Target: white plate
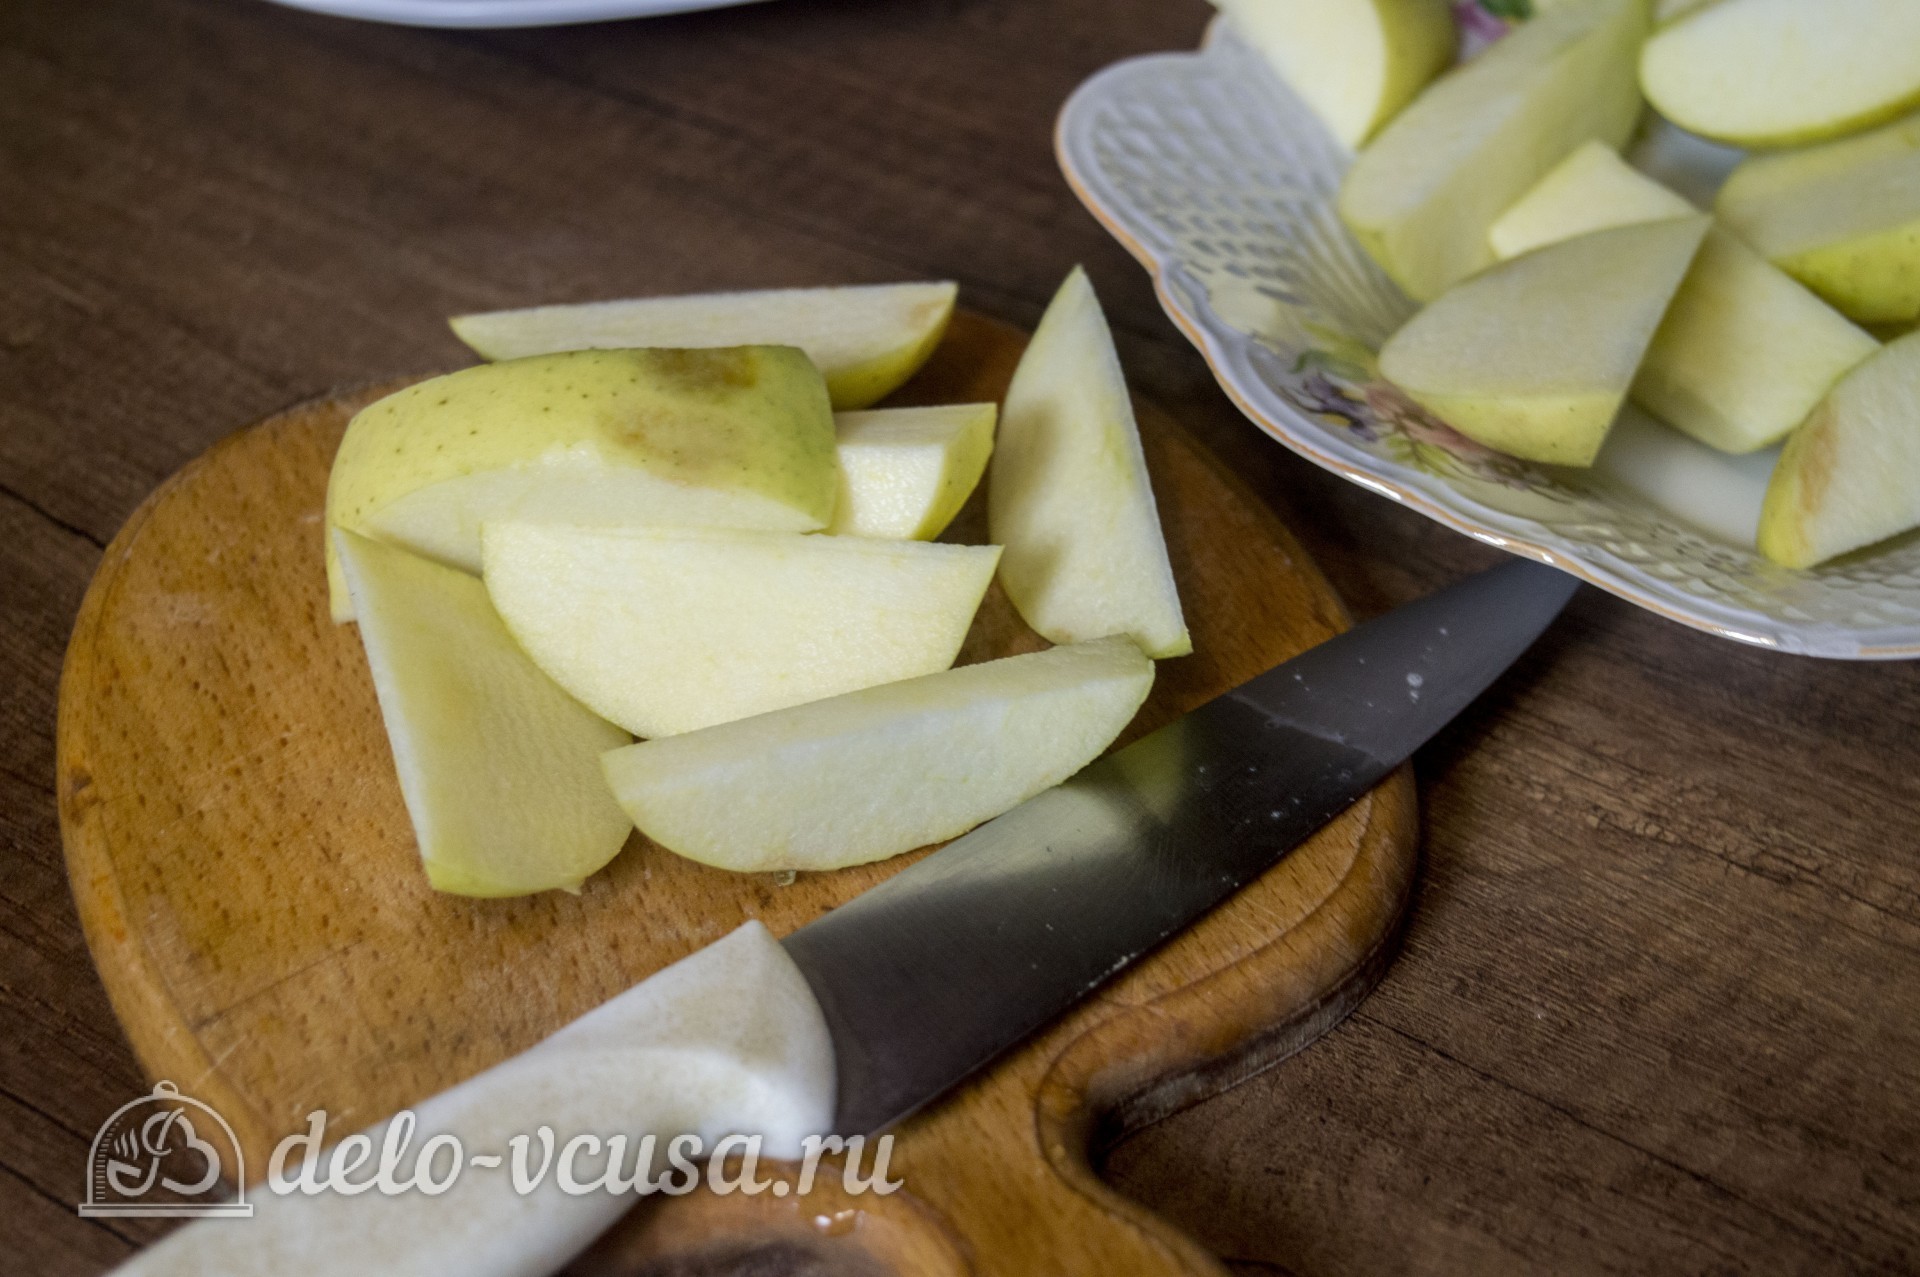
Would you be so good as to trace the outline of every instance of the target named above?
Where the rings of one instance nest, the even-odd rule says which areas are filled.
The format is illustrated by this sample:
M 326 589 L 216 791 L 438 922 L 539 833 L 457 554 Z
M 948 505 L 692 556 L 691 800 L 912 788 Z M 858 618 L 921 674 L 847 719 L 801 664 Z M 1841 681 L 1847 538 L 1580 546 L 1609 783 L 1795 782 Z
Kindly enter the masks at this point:
M 751 0 L 273 0 L 282 5 L 336 16 L 421 27 L 466 28 L 498 28 L 561 25 L 678 13 L 755 2 Z
M 1483 449 L 1430 417 L 1376 377 L 1372 353 L 1415 309 L 1359 249 L 1334 213 L 1333 200 L 1351 156 L 1249 47 L 1218 22 L 1200 52 L 1137 58 L 1104 69 L 1076 90 L 1057 122 L 1056 149 L 1062 169 L 1084 204 L 1152 272 L 1163 307 L 1206 359 L 1229 396 L 1261 429 L 1321 466 L 1481 540 L 1557 566 L 1661 615 L 1730 639 L 1788 652 L 1847 659 L 1920 658 L 1920 534 L 1902 538 L 1805 573 L 1778 568 L 1754 552 L 1752 535 L 1772 456 L 1728 458 L 1630 411 L 1592 472 L 1541 467 Z M 1710 195 L 1732 154 L 1671 132 L 1645 143 L 1635 158 L 1694 197 Z

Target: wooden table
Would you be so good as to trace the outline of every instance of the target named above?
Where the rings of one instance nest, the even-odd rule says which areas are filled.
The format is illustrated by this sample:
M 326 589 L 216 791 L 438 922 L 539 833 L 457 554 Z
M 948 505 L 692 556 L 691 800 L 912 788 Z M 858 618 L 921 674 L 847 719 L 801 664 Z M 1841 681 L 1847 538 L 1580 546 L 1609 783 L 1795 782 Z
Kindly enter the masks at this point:
M 1130 372 L 1255 485 L 1307 543 L 1359 615 L 1381 612 L 1498 556 L 1297 460 L 1242 421 L 1156 306 L 1145 277 L 1075 203 L 1050 156 L 1053 113 L 1076 82 L 1116 57 L 1194 44 L 1208 11 L 1198 0 L 803 0 L 614 26 L 482 34 L 416 32 L 306 16 L 251 0 L 14 0 L 0 9 L 0 858 L 0 1252 L 17 1272 L 96 1273 L 159 1233 L 158 1221 L 79 1219 L 85 1153 L 97 1124 L 144 1088 L 89 963 L 65 882 L 52 794 L 55 676 L 81 591 L 116 527 L 163 477 L 234 427 L 323 388 L 463 362 L 445 314 L 536 301 L 715 288 L 951 277 L 972 306 L 1029 325 L 1071 263 L 1086 262 L 1110 310 Z M 1262 1077 L 1132 1138 L 1108 1159 L 1108 1175 L 1250 1274 L 1910 1271 L 1920 1266 L 1920 666 L 1823 663 L 1746 651 L 1589 590 L 1519 669 L 1417 760 L 1426 825 L 1426 876 L 1404 953 L 1372 1000 L 1321 1044 Z

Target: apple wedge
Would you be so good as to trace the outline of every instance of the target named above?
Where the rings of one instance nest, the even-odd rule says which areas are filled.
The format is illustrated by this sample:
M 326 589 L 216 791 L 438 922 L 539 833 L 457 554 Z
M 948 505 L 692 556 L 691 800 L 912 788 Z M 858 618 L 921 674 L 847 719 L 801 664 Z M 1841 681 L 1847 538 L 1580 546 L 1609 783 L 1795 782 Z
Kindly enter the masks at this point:
M 1736 146 L 1777 148 L 1852 133 L 1890 118 L 1920 100 L 1920 5 L 1904 0 L 1721 0 L 1663 25 L 1646 44 L 1641 57 L 1641 84 L 1648 100 L 1673 123 L 1705 137 Z
M 1426 302 L 1494 260 L 1487 233 L 1495 219 L 1574 148 L 1594 138 L 1619 147 L 1631 133 L 1641 110 L 1635 59 L 1648 26 L 1648 0 L 1572 0 L 1519 27 L 1478 58 L 1444 76 L 1396 117 L 1356 159 L 1339 192 L 1339 212 L 1362 246 L 1411 297 Z
M 1635 170 L 1608 144 L 1594 139 L 1577 148 L 1493 222 L 1488 239 L 1496 257 L 1503 261 L 1540 247 L 1591 232 L 1696 213 L 1697 209 L 1682 197 Z
M 641 831 L 664 847 L 702 863 L 739 871 L 826 870 L 867 863 L 956 836 L 1068 778 L 1095 758 L 1131 720 L 1152 686 L 1155 665 L 1128 638 L 1117 636 L 932 674 L 607 753 L 603 764 L 613 791 Z
M 624 844 L 628 823 L 605 790 L 597 761 L 602 752 L 628 742 L 628 734 L 590 713 L 538 669 L 511 639 L 478 579 L 348 531 L 335 530 L 340 565 L 355 602 L 362 638 L 404 797 L 428 879 L 436 890 L 468 896 L 514 896 L 557 888 L 572 889 L 614 857 Z
M 998 548 L 837 537 L 652 527 L 582 527 L 525 520 L 487 523 L 483 534 L 485 583 L 507 627 L 537 665 L 591 709 L 641 737 L 667 736 L 946 668 L 953 663 L 1001 554 Z
M 989 538 L 1004 547 L 1000 578 L 1010 600 L 1032 628 L 1053 643 L 1071 643 L 1118 633 L 1129 633 L 1148 655 L 1163 659 L 1192 651 L 1124 375 L 1105 319 L 1087 275 L 1077 266 L 1058 290 L 1015 371 L 1004 402 L 988 490 Z
M 905 382 L 925 362 L 944 335 L 958 292 L 951 281 L 720 293 L 634 299 L 471 314 L 449 320 L 456 335 L 484 358 L 495 360 L 591 348 L 658 347 L 690 348 L 788 344 L 804 350 L 822 372 L 836 410 L 866 408 Z
M 565 517 L 577 523 L 645 521 L 664 524 L 800 531 L 822 528 L 832 515 L 838 484 L 833 420 L 819 372 L 793 347 L 585 351 L 483 365 L 420 383 L 374 403 L 354 417 L 336 455 L 327 491 L 327 524 L 387 540 L 449 565 L 477 573 L 480 563 L 479 526 L 494 516 Z M 328 542 L 334 620 L 352 619 L 351 600 L 341 583 Z
M 1726 223 L 1762 253 L 1852 317 L 1864 323 L 1908 323 L 1920 317 L 1920 114 L 1869 133 L 1799 150 L 1751 157 L 1738 166 L 1722 189 L 1715 208 Z
M 1758 545 L 1765 556 L 1790 568 L 1806 568 L 1920 525 L 1920 332 L 1891 343 L 1848 375 L 1787 443 L 1770 482 L 1760 520 Z
M 1357 149 L 1454 60 L 1458 37 L 1448 0 L 1215 0 L 1217 6 L 1346 147 Z
M 992 450 L 997 407 L 990 403 L 917 408 L 884 409 L 836 414 L 841 482 L 833 521 L 826 530 L 832 534 L 882 538 L 932 540 L 942 532 L 966 502 L 982 477 Z
M 1692 216 L 1586 234 L 1515 258 L 1461 284 L 1425 309 L 1390 339 L 1378 359 L 1382 375 L 1445 422 L 1487 446 L 1525 459 L 1571 466 L 1589 466 L 1600 449 L 1664 314 L 1711 224 L 1708 216 Z

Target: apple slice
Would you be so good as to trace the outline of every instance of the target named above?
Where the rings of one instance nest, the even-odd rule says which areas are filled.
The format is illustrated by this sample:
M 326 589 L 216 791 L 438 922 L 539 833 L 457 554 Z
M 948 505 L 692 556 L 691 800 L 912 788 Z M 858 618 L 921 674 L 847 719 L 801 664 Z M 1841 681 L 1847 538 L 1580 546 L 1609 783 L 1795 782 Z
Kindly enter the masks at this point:
M 1575 149 L 1494 222 L 1488 238 L 1497 258 L 1503 261 L 1540 247 L 1594 231 L 1693 214 L 1699 211 L 1687 200 L 1632 168 L 1606 143 L 1594 139 Z
M 886 409 L 836 414 L 841 483 L 830 534 L 884 538 L 930 540 L 938 536 L 960 510 L 981 479 L 993 447 L 997 406 L 990 403 L 916 408 Z
M 1052 642 L 1069 643 L 1126 632 L 1153 658 L 1180 656 L 1192 651 L 1123 372 L 1099 302 L 1083 269 L 1076 267 L 1057 292 L 1017 368 L 1005 398 L 988 489 L 989 538 L 1005 547 L 1000 578 L 1008 596 L 1030 627 Z
M 1640 363 L 1712 220 L 1702 214 L 1583 235 L 1513 259 L 1470 279 L 1428 306 L 1389 340 L 1379 357 L 1381 375 L 1456 429 L 1487 446 L 1530 460 L 1573 466 L 1591 465 L 1629 391 Z
M 593 348 L 789 345 L 803 349 L 823 373 L 835 409 L 866 408 L 902 384 L 926 361 L 943 336 L 956 300 L 957 286 L 952 281 L 700 294 L 550 306 L 460 316 L 449 321 L 457 336 L 487 360 Z
M 508 635 L 478 579 L 348 531 L 335 530 L 340 564 L 358 613 L 362 638 L 408 811 L 429 882 L 436 890 L 468 896 L 514 896 L 556 888 L 573 889 L 619 853 L 628 823 L 605 792 L 596 761 L 602 752 L 628 742 L 628 734 L 584 709 L 533 664 Z
M 565 517 L 576 523 L 633 522 L 800 531 L 822 528 L 831 517 L 838 484 L 832 416 L 819 374 L 797 348 L 764 346 L 723 349 L 586 351 L 484 365 L 420 383 L 370 405 L 352 420 L 335 458 L 327 494 L 327 523 L 399 544 L 443 563 L 477 573 L 480 565 L 479 526 L 491 517 Z M 334 620 L 352 619 L 351 600 L 341 585 L 328 543 Z
M 1346 147 L 1357 148 L 1454 60 L 1458 37 L 1448 0 L 1215 0 L 1216 4 Z
M 1354 162 L 1340 192 L 1338 211 L 1365 249 L 1411 297 L 1428 301 L 1494 260 L 1487 233 L 1497 217 L 1573 149 L 1591 138 L 1622 146 L 1636 123 L 1641 107 L 1634 62 L 1648 26 L 1648 0 L 1573 0 L 1523 25 L 1472 62 L 1444 76 L 1393 120 Z
M 1748 158 L 1732 173 L 1717 199 L 1716 212 L 1755 248 L 1852 317 L 1866 323 L 1905 323 L 1920 318 L 1920 114 L 1869 133 L 1805 149 Z
M 594 711 L 642 737 L 666 736 L 946 668 L 956 657 L 1001 553 L 998 548 L 821 536 L 649 527 L 585 527 L 526 521 L 487 523 L 483 536 L 485 584 L 509 630 L 542 669 Z
M 1752 147 L 1793 145 L 1857 131 L 1894 116 L 1920 100 L 1920 5 L 1904 0 L 1721 0 L 1663 25 L 1646 44 L 1641 59 L 1641 81 L 1646 96 L 1667 119 L 1695 133 L 1728 144 Z
M 1891 343 L 1844 378 L 1804 425 L 1789 438 L 1770 483 L 1761 516 L 1758 545 L 1764 555 L 1788 567 L 1806 568 L 1920 525 L 1920 394 L 1920 332 Z
M 1153 684 L 1154 666 L 1129 638 L 1117 636 L 937 673 L 607 753 L 603 764 L 613 791 L 643 833 L 666 848 L 703 863 L 737 871 L 824 870 L 866 863 L 956 836 L 1066 779 L 1096 757 L 1132 719 Z

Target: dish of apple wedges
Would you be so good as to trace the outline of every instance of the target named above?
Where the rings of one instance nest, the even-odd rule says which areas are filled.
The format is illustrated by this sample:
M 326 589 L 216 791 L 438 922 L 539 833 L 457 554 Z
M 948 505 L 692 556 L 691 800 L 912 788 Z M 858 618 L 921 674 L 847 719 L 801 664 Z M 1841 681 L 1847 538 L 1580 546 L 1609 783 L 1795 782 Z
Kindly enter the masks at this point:
M 1500 8 L 1531 16 L 1478 56 L 1452 69 L 1457 30 L 1445 0 L 1219 0 L 1229 19 L 1355 156 L 1339 188 L 1337 214 L 1364 250 L 1421 308 L 1378 352 L 1379 375 L 1437 418 L 1479 444 L 1530 461 L 1575 468 L 1593 466 L 1629 399 L 1695 442 L 1732 455 L 1781 446 L 1758 520 L 1757 550 L 1780 566 L 1806 569 L 1920 526 L 1920 245 L 1920 3 L 1895 0 L 1538 0 Z M 1654 115 L 1697 139 L 1744 150 L 1708 206 L 1698 205 L 1621 158 Z
M 718 868 L 747 872 L 826 870 L 875 861 L 953 837 L 1067 778 L 1103 751 L 1130 722 L 1152 686 L 1155 660 L 1191 650 L 1124 378 L 1092 286 L 1078 269 L 1062 284 L 999 404 L 870 409 L 920 368 L 945 332 L 956 291 L 945 283 L 655 298 L 459 317 L 454 330 L 490 362 L 409 386 L 362 409 L 347 427 L 326 489 L 327 565 L 333 622 L 357 624 L 427 879 L 440 891 L 486 898 L 574 888 L 616 856 L 634 827 L 668 850 Z M 988 585 L 996 577 L 1024 620 L 1053 648 L 951 669 Z M 991 545 L 934 542 L 984 481 Z

